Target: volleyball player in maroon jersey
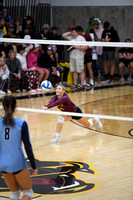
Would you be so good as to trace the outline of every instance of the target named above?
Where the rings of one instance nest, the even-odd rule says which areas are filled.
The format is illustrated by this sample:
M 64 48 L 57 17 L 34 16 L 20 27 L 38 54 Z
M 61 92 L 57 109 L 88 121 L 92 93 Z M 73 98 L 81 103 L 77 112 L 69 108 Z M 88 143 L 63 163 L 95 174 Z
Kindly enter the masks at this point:
M 46 110 L 48 109 L 56 106 L 62 111 L 67 112 L 82 113 L 81 109 L 74 104 L 70 99 L 68 95 L 67 95 L 65 91 L 65 87 L 61 85 L 58 85 L 56 88 L 56 94 L 47 105 L 42 108 Z M 98 128 L 98 129 L 102 129 L 103 126 L 98 117 L 88 119 L 84 117 L 78 116 L 71 116 L 63 115 L 62 113 L 62 115 L 58 117 L 57 125 L 56 128 L 56 132 L 55 136 L 51 141 L 51 143 L 56 143 L 60 142 L 60 133 L 63 127 L 64 120 L 65 121 L 69 121 L 73 119 L 77 120 L 77 121 L 85 127 L 90 128 L 92 127 L 95 122 Z

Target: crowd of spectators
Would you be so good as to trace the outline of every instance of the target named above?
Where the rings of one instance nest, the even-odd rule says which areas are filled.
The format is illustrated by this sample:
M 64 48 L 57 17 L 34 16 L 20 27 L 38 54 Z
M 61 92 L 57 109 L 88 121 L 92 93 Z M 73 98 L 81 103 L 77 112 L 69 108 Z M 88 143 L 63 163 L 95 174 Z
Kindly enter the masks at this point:
M 24 44 L 5 42 L 0 42 L 0 93 L 4 95 L 5 91 L 11 94 L 13 85 L 15 92 L 24 92 L 27 90 L 31 93 L 41 92 L 40 83 L 45 80 L 50 80 L 55 85 L 61 82 L 67 87 L 69 86 L 67 83 L 67 78 L 69 71 L 68 67 L 60 66 L 60 62 L 62 61 L 66 62 L 64 54 L 65 49 L 63 45 L 54 45 Z M 54 26 L 50 29 L 49 24 L 43 24 L 42 29 L 36 35 L 36 26 L 31 16 L 27 16 L 23 19 L 17 18 L 13 19 L 8 13 L 7 8 L 3 7 L 0 16 L 0 38 L 13 38 L 30 39 L 53 40 L 60 40 L 83 41 L 93 41 L 116 42 L 120 41 L 117 31 L 112 27 L 108 21 L 104 22 L 103 27 L 100 19 L 91 17 L 87 25 L 83 30 L 82 26 L 69 26 L 68 31 L 59 36 L 58 32 L 58 27 Z M 73 88 L 79 87 L 82 88 L 95 85 L 95 78 L 100 78 L 101 83 L 113 83 L 113 81 L 115 70 L 115 47 L 105 47 L 79 46 L 75 45 L 68 48 L 67 52 L 69 56 L 70 70 L 73 75 Z M 119 61 L 117 66 L 120 74 L 120 82 L 125 81 L 123 71 L 125 67 L 129 68 L 129 75 L 127 79 L 129 81 L 133 81 L 133 52 L 132 48 L 125 48 L 120 50 L 118 56 Z M 6 78 L 2 78 L 4 73 L 7 73 Z M 110 64 L 110 72 L 108 72 L 108 64 Z M 126 39 L 126 42 L 131 42 L 131 39 Z

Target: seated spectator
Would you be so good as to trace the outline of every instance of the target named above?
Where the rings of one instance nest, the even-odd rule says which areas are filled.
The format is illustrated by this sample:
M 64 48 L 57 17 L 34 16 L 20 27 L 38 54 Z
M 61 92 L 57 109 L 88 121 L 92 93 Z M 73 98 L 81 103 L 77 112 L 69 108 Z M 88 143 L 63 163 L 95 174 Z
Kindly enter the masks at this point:
M 19 32 L 22 31 L 22 27 L 20 18 L 16 17 L 18 18 L 15 18 L 14 23 L 14 34 L 17 35 L 18 35 Z
M 34 36 L 33 38 L 30 31 L 30 25 L 26 25 L 23 30 L 18 33 L 18 36 L 23 39 L 26 35 L 29 35 L 31 40 L 31 37 L 33 40 Z
M 124 67 L 125 67 L 129 68 L 129 75 L 127 79 L 127 80 L 131 82 L 132 80 L 133 82 L 133 76 L 132 78 L 133 74 L 133 48 L 125 47 L 124 47 L 120 49 L 118 54 L 119 60 L 118 66 L 120 75 L 121 76 L 120 78 L 120 82 L 121 82 L 125 81 L 123 73 L 124 69 Z M 131 39 L 126 39 L 125 42 L 131 42 Z
M 23 93 L 24 83 L 24 74 L 22 73 L 21 66 L 20 62 L 18 58 L 16 58 L 16 55 L 14 50 L 10 50 L 9 53 L 9 55 L 6 60 L 6 63 L 10 72 L 9 79 L 10 77 L 10 82 L 11 80 L 15 88 L 16 93 L 20 93 L 22 91 Z M 20 83 L 20 87 L 18 83 L 18 81 Z
M 37 38 L 40 39 L 45 40 L 49 40 L 50 38 L 49 25 L 47 24 L 43 24 L 41 32 L 38 34 Z M 42 48 L 45 52 L 47 49 L 47 45 L 43 44 L 42 47 Z
M 50 36 L 49 35 L 49 40 L 62 40 L 62 36 L 58 34 L 58 28 L 55 26 L 54 25 L 51 29 Z M 62 45 L 58 45 L 57 48 L 57 52 L 59 56 L 59 60 L 63 60 L 63 56 L 64 46 Z
M 0 0 L 0 15 L 2 15 L 2 9 L 4 8 L 3 4 L 3 0 Z
M 60 76 L 59 72 L 57 68 L 57 62 L 51 46 L 48 46 L 47 49 L 46 53 L 44 53 L 40 56 L 38 58 L 38 66 L 41 67 L 47 68 L 49 71 L 49 79 L 51 83 L 52 81 L 54 85 L 55 84 L 56 84 L 60 82 Z M 53 78 L 55 79 L 54 82 L 52 80 L 52 73 L 54 76 Z
M 28 29 L 29 31 L 29 35 L 30 35 L 32 39 L 36 38 L 35 33 L 35 27 L 33 19 L 31 16 L 25 16 L 25 17 L 22 24 L 22 29 L 24 32 L 24 29 Z
M 10 44 L 12 43 L 8 42 L 2 42 L 4 43 L 0 44 L 0 58 L 2 56 L 4 58 L 8 57 L 8 54 L 10 50 L 13 50 L 14 46 Z M 5 36 L 4 34 L 3 38 L 9 38 L 9 36 L 5 37 Z
M 46 64 L 42 64 L 42 66 L 39 66 L 37 62 L 39 56 L 43 54 L 45 52 L 42 50 L 42 46 L 37 44 L 35 44 L 33 50 L 30 51 L 27 55 L 27 64 L 28 68 L 31 68 L 36 67 L 39 75 L 38 80 L 41 85 L 41 83 L 42 81 L 47 80 L 49 76 L 49 71 L 43 66 Z
M 8 11 L 7 8 L 3 7 L 2 11 L 2 15 L 1 13 L 0 17 L 4 17 L 5 21 L 5 26 L 7 27 L 12 21 L 12 20 L 11 16 L 8 15 Z
M 28 49 L 31 50 L 34 48 L 34 44 L 28 43 L 23 43 L 22 45 L 28 50 Z M 30 35 L 26 35 L 25 34 L 24 39 L 29 40 L 31 39 L 31 36 Z M 29 52 L 30 51 L 28 51 L 28 52 Z
M 0 26 L 2 30 L 4 35 L 8 34 L 7 33 L 7 30 L 5 26 L 5 19 L 2 17 L 0 17 Z
M 11 38 L 15 38 L 17 36 L 14 34 L 14 30 L 15 28 L 13 24 L 9 24 L 7 30 L 7 34 L 4 36 L 7 37 L 7 36 Z
M 1 25 L 0 27 L 0 38 L 3 38 L 4 34 L 3 29 L 2 31 L 3 27 Z M 1 45 L 3 43 L 1 42 L 0 42 Z
M 16 56 L 20 61 L 21 65 L 21 68 L 23 72 L 26 76 L 28 81 L 28 87 L 29 93 L 35 93 L 40 91 L 38 79 L 38 75 L 37 68 L 35 67 L 31 68 L 27 68 L 27 63 L 26 56 L 28 52 L 30 49 L 25 48 L 27 49 L 25 49 L 22 45 L 18 45 L 17 48 L 17 52 L 18 52 Z
M 6 64 L 5 63 L 5 59 L 2 57 L 0 57 L 0 94 L 5 94 L 5 92 L 3 90 L 6 84 L 7 84 L 7 93 L 10 94 L 11 93 L 10 88 L 9 74 L 9 70 Z
M 60 75 L 60 80 L 65 87 L 69 87 L 69 85 L 67 83 L 67 79 L 69 71 L 69 68 L 64 66 L 60 66 L 59 61 L 59 57 L 57 51 L 57 46 L 56 45 L 52 45 L 53 53 L 55 56 L 57 63 L 57 70 L 59 71 Z M 63 80 L 61 80 L 61 76 L 63 73 Z

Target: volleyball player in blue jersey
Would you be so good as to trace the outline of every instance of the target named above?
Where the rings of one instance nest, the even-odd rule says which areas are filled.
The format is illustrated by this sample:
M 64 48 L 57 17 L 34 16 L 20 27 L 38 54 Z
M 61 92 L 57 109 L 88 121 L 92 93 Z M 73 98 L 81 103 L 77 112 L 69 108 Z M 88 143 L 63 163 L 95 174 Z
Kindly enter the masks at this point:
M 11 96 L 5 96 L 2 103 L 5 112 L 4 117 L 0 118 L 0 170 L 5 180 L 5 181 L 11 192 L 10 200 L 18 200 L 20 195 L 20 186 L 23 191 L 23 195 L 21 199 L 22 200 L 30 200 L 33 194 L 31 180 L 29 170 L 28 170 L 26 161 L 22 148 L 22 143 L 23 141 L 24 145 L 28 158 L 30 161 L 33 171 L 33 175 L 37 175 L 37 171 L 33 152 L 32 151 L 32 147 L 30 142 L 28 126 L 26 121 L 22 119 L 14 117 L 15 109 L 17 104 L 16 101 L 15 97 Z

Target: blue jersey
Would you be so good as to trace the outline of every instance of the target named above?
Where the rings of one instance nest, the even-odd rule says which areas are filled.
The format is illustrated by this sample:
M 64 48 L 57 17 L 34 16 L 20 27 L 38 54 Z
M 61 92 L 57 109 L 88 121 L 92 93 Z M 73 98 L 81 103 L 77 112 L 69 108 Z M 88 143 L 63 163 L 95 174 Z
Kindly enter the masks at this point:
M 14 126 L 7 126 L 3 124 L 3 118 L 0 118 L 0 171 L 11 173 L 13 173 L 22 170 L 27 167 L 26 159 L 25 158 L 22 148 L 22 141 L 23 141 L 25 148 L 26 152 L 31 163 L 33 169 L 36 169 L 34 157 L 29 137 L 29 132 L 27 122 L 19 118 L 14 118 L 15 124 Z

